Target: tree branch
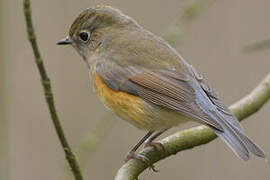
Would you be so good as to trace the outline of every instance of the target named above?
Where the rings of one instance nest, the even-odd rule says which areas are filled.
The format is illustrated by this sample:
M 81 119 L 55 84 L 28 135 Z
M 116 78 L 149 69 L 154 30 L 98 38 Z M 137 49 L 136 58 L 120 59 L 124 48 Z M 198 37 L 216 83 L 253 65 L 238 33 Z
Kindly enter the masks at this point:
M 115 123 L 115 119 L 111 117 L 111 113 L 106 113 L 106 116 L 100 119 L 98 124 L 96 128 L 90 132 L 85 135 L 82 140 L 78 147 L 76 148 L 75 153 L 81 169 L 82 171 L 85 169 L 88 162 L 90 160 L 106 137 L 109 133 Z M 68 166 L 65 162 L 65 164 L 63 164 L 63 172 L 58 179 L 68 180 L 71 179 L 67 177 L 67 173 L 66 172 L 70 170 Z
M 181 11 L 182 12 L 179 18 L 171 25 L 168 28 L 163 36 L 164 39 L 171 45 L 175 47 L 179 42 L 183 36 L 185 30 L 187 25 L 195 21 L 206 9 L 210 7 L 210 5 L 214 3 L 217 0 L 192 0 L 194 1 L 189 1 Z
M 41 78 L 41 82 L 44 90 L 44 94 L 48 105 L 49 111 L 59 139 L 63 148 L 67 160 L 69 164 L 73 174 L 76 180 L 83 180 L 83 178 L 78 164 L 74 154 L 73 153 L 66 139 L 58 117 L 54 102 L 54 99 L 51 86 L 50 80 L 48 76 L 41 56 L 39 50 L 32 22 L 30 0 L 24 0 L 23 3 L 24 8 L 24 12 L 26 23 L 28 38 L 31 44 L 35 58 L 35 62 L 39 71 Z
M 208 127 L 202 125 L 200 126 L 181 131 L 178 132 L 170 136 L 165 138 L 160 141 L 163 144 L 165 151 L 162 149 L 156 149 L 151 147 L 143 149 L 139 154 L 146 156 L 152 164 L 184 150 L 190 149 L 197 146 L 208 143 L 213 140 L 217 137 L 213 131 Z M 258 111 L 270 98 L 270 73 L 250 94 L 234 104 L 230 108 L 234 114 L 240 121 Z M 117 174 L 114 180 L 134 180 L 149 166 L 141 161 L 132 159 L 126 163 L 119 169 Z
M 264 50 L 270 47 L 270 38 L 268 38 L 266 39 L 252 43 L 248 45 L 243 48 L 243 52 L 248 53 L 256 52 L 262 50 Z

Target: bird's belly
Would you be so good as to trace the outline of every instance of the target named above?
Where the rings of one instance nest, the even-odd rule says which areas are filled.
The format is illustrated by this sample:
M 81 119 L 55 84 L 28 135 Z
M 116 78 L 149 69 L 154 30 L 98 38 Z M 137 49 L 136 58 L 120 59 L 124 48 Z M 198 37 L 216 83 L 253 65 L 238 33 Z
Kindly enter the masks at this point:
M 139 97 L 120 91 L 115 91 L 108 87 L 100 78 L 96 72 L 95 67 L 92 71 L 94 89 L 97 95 L 105 105 L 107 107 L 112 111 L 117 114 L 120 118 L 132 124 L 138 128 L 150 131 L 163 130 L 187 121 L 190 119 L 178 113 L 154 104 L 145 101 Z

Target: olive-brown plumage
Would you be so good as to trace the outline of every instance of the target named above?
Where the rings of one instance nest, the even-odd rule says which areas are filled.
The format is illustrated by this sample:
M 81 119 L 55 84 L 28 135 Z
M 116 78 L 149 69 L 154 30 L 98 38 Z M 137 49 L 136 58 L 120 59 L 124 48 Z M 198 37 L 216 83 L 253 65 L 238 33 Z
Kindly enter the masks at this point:
M 75 20 L 70 29 L 69 36 L 64 40 L 59 42 L 59 44 L 71 44 L 83 58 L 87 64 L 93 77 L 94 87 L 96 93 L 106 106 L 114 112 L 122 119 L 127 121 L 138 128 L 149 131 L 147 138 L 154 132 L 158 133 L 187 121 L 193 120 L 211 127 L 219 137 L 223 139 L 241 159 L 248 160 L 250 152 L 260 157 L 265 157 L 263 151 L 245 135 L 241 126 L 235 117 L 231 112 L 224 104 L 200 74 L 179 55 L 176 50 L 169 46 L 165 41 L 138 25 L 136 21 L 117 10 L 108 6 L 98 6 L 86 10 Z M 133 152 L 139 147 L 135 146 Z

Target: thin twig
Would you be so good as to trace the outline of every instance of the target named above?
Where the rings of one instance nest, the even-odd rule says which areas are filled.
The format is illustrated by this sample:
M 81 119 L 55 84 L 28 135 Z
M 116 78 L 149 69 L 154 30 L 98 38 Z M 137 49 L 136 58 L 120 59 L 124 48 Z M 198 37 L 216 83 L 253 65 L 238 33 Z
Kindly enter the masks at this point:
M 247 53 L 256 52 L 267 49 L 270 47 L 270 38 L 269 38 L 259 41 L 253 43 L 248 45 L 243 48 L 243 52 Z
M 170 136 L 165 138 L 160 141 L 162 144 L 165 150 L 161 149 L 149 148 L 143 149 L 139 154 L 146 156 L 150 164 L 156 163 L 156 162 L 166 158 L 179 152 L 185 150 L 207 143 L 215 139 L 216 137 L 215 133 L 208 127 L 202 125 L 197 127 L 188 129 L 186 130 L 180 131 Z M 250 94 L 234 104 L 230 108 L 235 115 L 240 121 L 258 111 L 270 98 L 270 73 Z M 132 180 L 136 179 L 139 175 L 141 173 L 148 167 L 147 163 L 143 163 L 140 161 L 132 159 L 126 163 L 119 169 L 117 174 L 114 180 Z
M 82 170 L 85 168 L 88 162 L 93 156 L 97 150 L 100 145 L 104 140 L 112 128 L 115 123 L 115 118 L 111 117 L 111 113 L 107 113 L 105 117 L 101 118 L 97 126 L 90 132 L 85 135 L 79 145 L 75 151 L 76 156 Z M 68 169 L 67 164 L 64 164 L 63 169 L 64 170 L 59 179 L 63 179 L 67 180 L 66 173 Z
M 27 30 L 28 38 L 31 44 L 35 58 L 35 62 L 38 68 L 41 78 L 41 82 L 44 90 L 44 94 L 48 105 L 49 111 L 59 139 L 63 148 L 67 160 L 69 164 L 73 174 L 76 180 L 83 180 L 83 178 L 78 164 L 74 154 L 73 153 L 66 139 L 58 117 L 54 102 L 54 99 L 51 86 L 50 80 L 47 74 L 43 61 L 41 57 L 36 39 L 36 37 L 33 26 L 32 21 L 31 13 L 30 0 L 24 0 L 23 2 L 26 25 Z
M 5 81 L 9 81 L 6 79 L 8 79 L 5 72 L 5 65 L 6 63 L 4 59 L 4 49 L 5 45 L 4 38 L 4 32 L 3 30 L 5 26 L 4 24 L 3 13 L 1 13 L 0 16 L 0 83 L 0 100 L 1 98 L 0 105 L 0 125 L 1 123 L 0 130 L 0 160 L 1 158 L 0 167 L 0 179 L 11 179 L 9 178 L 10 164 L 10 158 L 8 148 L 8 142 L 9 144 L 8 137 L 8 120 L 6 116 L 6 102 L 5 100 L 7 93 L 6 94 L 7 89 L 5 86 Z M 4 8 L 4 2 L 0 0 L 0 12 L 3 12 Z
M 182 12 L 179 18 L 174 22 L 168 28 L 163 36 L 164 39 L 171 45 L 175 47 L 177 45 L 178 45 L 182 38 L 187 25 L 193 22 L 199 18 L 202 13 L 206 11 L 216 0 L 191 0 L 193 1 L 189 1 L 185 7 L 181 10 Z
M 77 150 L 76 153 L 82 169 L 86 166 L 87 163 L 91 158 L 94 153 L 98 148 L 110 131 L 115 123 L 115 119 L 112 118 L 110 113 L 110 118 L 107 114 L 105 118 L 100 119 L 98 126 L 92 131 L 90 132 L 84 137 Z

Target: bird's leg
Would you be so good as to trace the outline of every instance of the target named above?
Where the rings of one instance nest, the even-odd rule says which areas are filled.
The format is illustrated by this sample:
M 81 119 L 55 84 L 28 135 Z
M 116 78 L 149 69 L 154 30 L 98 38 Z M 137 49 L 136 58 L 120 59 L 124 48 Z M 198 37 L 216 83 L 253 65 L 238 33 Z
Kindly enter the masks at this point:
M 164 129 L 166 130 L 160 131 L 156 133 L 151 137 L 146 140 L 145 142 L 145 146 L 143 147 L 147 147 L 152 146 L 155 148 L 158 146 L 160 146 L 165 152 L 165 149 L 163 145 L 161 143 L 157 142 L 153 142 L 153 140 L 154 140 L 167 130 L 168 129 Z
M 139 156 L 135 154 L 136 150 L 150 137 L 153 133 L 153 131 L 149 131 L 134 147 L 128 152 L 126 158 L 125 157 L 125 162 L 126 162 L 131 159 L 138 159 L 144 161 L 142 162 L 146 162 L 150 161 L 145 157 L 143 156 Z
M 167 130 L 168 129 L 164 129 L 166 130 L 160 131 L 156 133 L 151 137 L 148 138 L 145 142 L 144 148 L 151 146 L 155 148 L 157 148 L 157 146 L 160 146 L 164 152 L 165 150 L 165 149 L 163 145 L 161 143 L 157 142 L 153 142 L 154 140 Z M 156 170 L 154 165 L 152 164 L 149 165 L 150 169 L 151 169 L 155 172 L 159 172 L 159 170 Z
M 128 152 L 126 157 L 125 162 L 126 162 L 131 159 L 137 159 L 142 161 L 143 162 L 148 164 L 151 170 L 152 169 L 154 172 L 158 172 L 155 168 L 153 164 L 151 164 L 148 158 L 142 155 L 138 154 L 136 155 L 135 153 L 138 148 L 145 142 L 147 141 L 149 137 L 153 134 L 154 131 L 149 131 L 133 148 Z M 154 138 L 150 138 L 150 139 L 154 139 L 153 140 L 161 134 L 161 132 L 158 136 L 157 134 L 159 133 L 157 133 Z

